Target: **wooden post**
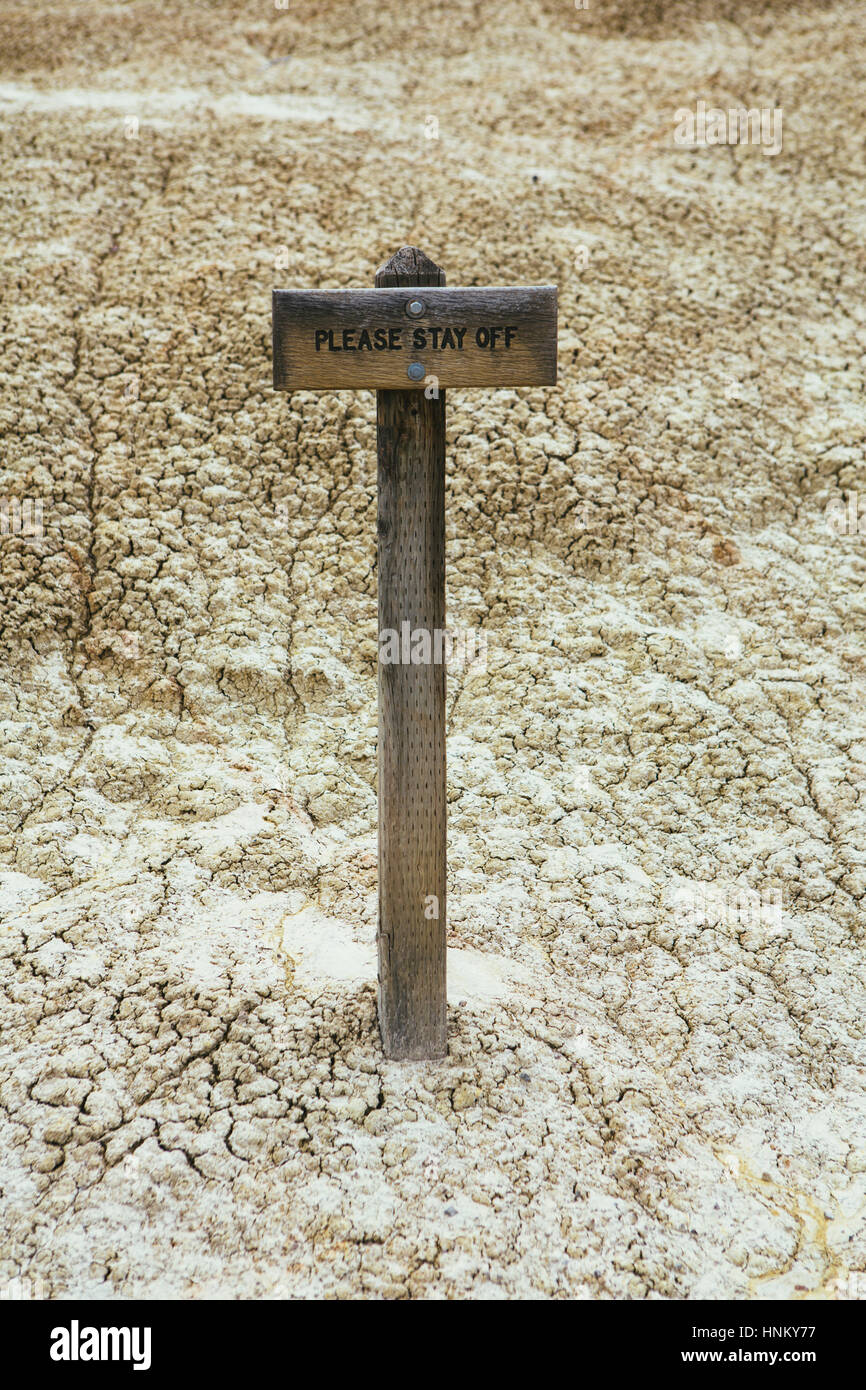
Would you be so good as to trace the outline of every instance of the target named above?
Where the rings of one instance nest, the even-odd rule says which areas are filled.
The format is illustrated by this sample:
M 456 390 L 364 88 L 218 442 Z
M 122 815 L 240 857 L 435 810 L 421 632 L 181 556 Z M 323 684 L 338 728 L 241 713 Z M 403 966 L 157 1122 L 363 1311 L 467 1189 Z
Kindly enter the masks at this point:
M 402 660 L 378 666 L 378 780 L 379 879 L 378 974 L 380 1031 L 386 1057 L 400 1059 L 436 1058 L 446 1054 L 446 834 L 445 667 L 434 636 L 445 629 L 445 393 L 414 389 L 377 391 L 378 521 L 378 634 L 395 633 Z M 405 247 L 376 272 L 376 287 L 444 286 L 445 274 L 417 248 Z M 406 659 L 418 628 L 429 634 L 430 660 L 414 664 Z
M 446 833 L 445 754 L 445 387 L 554 385 L 557 378 L 557 292 L 555 286 L 446 288 L 444 273 L 416 248 L 404 247 L 378 271 L 373 290 L 290 289 L 273 291 L 273 382 L 276 390 L 377 390 L 379 661 L 379 907 L 378 936 L 380 1032 L 386 1057 L 397 1059 L 437 1058 L 446 1054 Z

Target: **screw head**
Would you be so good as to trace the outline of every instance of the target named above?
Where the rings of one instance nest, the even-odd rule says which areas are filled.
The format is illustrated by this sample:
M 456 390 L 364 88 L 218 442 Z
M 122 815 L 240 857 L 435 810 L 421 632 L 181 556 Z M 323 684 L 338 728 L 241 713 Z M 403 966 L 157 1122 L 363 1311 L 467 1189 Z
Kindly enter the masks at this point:
M 411 362 L 408 367 L 407 372 L 409 379 L 416 381 L 423 380 L 425 373 L 425 369 L 422 363 L 418 362 Z
M 406 313 L 412 317 L 420 317 L 425 311 L 426 306 L 423 300 L 419 299 L 412 299 L 406 305 Z

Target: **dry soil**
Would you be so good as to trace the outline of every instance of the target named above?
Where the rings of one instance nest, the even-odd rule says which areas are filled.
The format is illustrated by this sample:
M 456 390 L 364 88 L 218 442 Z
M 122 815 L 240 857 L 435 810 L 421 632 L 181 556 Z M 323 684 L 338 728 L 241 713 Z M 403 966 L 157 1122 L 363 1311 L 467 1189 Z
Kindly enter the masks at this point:
M 507 1 L 412 5 L 385 0 L 39 4 L 2 4 L 0 132 L 7 241 L 2 340 L 2 972 L 2 1280 L 25 1279 L 52 1296 L 605 1297 L 833 1297 L 866 1269 L 864 898 L 866 891 L 866 519 L 862 4 Z M 378 264 L 405 242 L 420 245 L 456 284 L 559 284 L 561 383 L 554 389 L 448 393 L 448 621 L 487 633 L 488 668 L 451 674 L 448 705 L 450 1053 L 445 1064 L 384 1063 L 375 1018 L 376 573 L 373 397 L 370 393 L 274 395 L 270 387 L 270 288 L 370 286 Z M 674 112 L 697 104 L 782 108 L 784 147 L 676 145 Z

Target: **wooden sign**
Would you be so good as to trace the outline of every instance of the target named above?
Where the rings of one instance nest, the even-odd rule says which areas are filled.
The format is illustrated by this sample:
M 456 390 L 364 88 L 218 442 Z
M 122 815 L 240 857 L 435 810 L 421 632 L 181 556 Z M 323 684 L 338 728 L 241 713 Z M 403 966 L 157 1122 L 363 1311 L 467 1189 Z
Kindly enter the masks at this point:
M 426 287 L 423 295 L 384 289 L 339 291 L 297 290 L 273 292 L 274 385 L 276 389 L 422 389 L 434 379 L 440 388 L 539 385 L 556 384 L 557 296 L 554 286 L 507 289 Z
M 379 1023 L 385 1056 L 406 1059 L 439 1058 L 446 1053 L 446 840 L 445 669 L 440 638 L 445 629 L 445 387 L 551 385 L 556 381 L 556 288 L 444 288 L 444 273 L 418 249 L 405 246 L 378 271 L 374 291 L 275 291 L 273 297 L 274 386 L 280 390 L 373 388 L 377 390 L 379 699 L 378 774 L 379 850 Z M 383 659 L 381 638 L 406 631 L 424 636 L 429 660 L 401 659 L 401 642 L 392 644 L 398 659 Z

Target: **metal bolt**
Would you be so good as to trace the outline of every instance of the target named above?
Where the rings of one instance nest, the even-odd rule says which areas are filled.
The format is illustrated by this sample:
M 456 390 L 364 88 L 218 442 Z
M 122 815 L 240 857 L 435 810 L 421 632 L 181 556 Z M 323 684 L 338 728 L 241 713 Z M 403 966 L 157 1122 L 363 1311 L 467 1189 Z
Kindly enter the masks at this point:
M 412 317 L 420 317 L 425 311 L 426 305 L 421 299 L 413 299 L 406 304 L 406 313 Z
M 425 369 L 422 363 L 418 362 L 411 362 L 408 367 L 407 372 L 408 378 L 414 381 L 419 381 L 423 379 L 425 375 Z

